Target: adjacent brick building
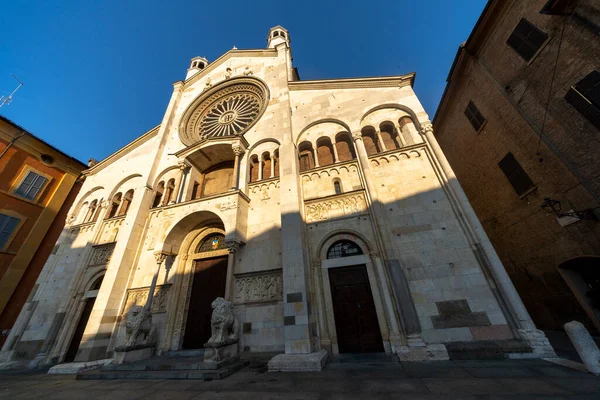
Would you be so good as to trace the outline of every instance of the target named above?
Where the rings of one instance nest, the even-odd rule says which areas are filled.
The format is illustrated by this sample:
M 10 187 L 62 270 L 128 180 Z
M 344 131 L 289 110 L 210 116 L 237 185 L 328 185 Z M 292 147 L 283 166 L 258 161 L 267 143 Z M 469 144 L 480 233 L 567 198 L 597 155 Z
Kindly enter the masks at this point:
M 4 343 L 31 291 L 46 260 L 51 253 L 64 225 L 67 213 L 81 186 L 77 179 L 86 165 L 61 152 L 7 119 L 0 117 L 0 333 L 0 346 Z
M 600 221 L 591 219 L 599 214 L 600 192 L 600 3 L 592 0 L 571 1 L 555 0 L 489 1 L 467 41 L 460 46 L 447 80 L 447 86 L 434 120 L 436 136 L 453 169 L 536 324 L 544 329 L 561 329 L 564 323 L 574 319 L 582 321 L 590 328 L 600 330 L 600 312 L 594 298 L 600 290 Z M 572 211 L 586 211 L 585 215 L 562 215 Z

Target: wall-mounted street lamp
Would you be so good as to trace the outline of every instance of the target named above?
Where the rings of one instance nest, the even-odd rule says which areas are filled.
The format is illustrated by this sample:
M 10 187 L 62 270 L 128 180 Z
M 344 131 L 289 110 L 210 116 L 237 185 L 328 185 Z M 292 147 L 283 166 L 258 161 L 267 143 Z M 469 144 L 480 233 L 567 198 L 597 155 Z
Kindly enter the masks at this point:
M 546 197 L 540 207 L 548 213 L 554 213 L 558 218 L 565 217 L 574 217 L 579 219 L 596 220 L 598 219 L 592 210 L 573 211 L 565 213 L 561 212 L 561 203 L 559 200 L 555 200 L 551 198 Z

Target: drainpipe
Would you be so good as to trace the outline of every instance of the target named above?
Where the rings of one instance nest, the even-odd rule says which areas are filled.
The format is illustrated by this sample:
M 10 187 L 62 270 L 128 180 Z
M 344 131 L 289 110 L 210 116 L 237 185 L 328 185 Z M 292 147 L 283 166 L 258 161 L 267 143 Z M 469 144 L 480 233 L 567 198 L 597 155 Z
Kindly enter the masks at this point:
M 11 146 L 19 139 L 23 136 L 27 134 L 26 133 L 25 131 L 21 131 L 21 134 L 18 136 L 12 139 L 6 148 L 0 154 L 0 159 L 1 159 Z

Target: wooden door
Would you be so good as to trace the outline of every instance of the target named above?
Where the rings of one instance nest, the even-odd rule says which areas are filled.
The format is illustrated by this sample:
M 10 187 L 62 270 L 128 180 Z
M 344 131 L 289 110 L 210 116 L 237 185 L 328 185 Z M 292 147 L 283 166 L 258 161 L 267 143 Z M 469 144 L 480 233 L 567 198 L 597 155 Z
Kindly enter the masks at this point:
M 74 361 L 83 335 L 93 308 L 96 298 L 88 298 L 86 301 L 77 326 L 72 338 L 64 360 L 64 362 L 70 362 Z
M 202 348 L 211 336 L 211 327 L 210 322 L 212 311 L 211 304 L 216 297 L 224 297 L 225 291 L 227 268 L 227 256 L 195 261 L 194 266 L 195 270 L 193 280 L 191 296 L 188 311 L 183 346 L 184 349 L 193 349 Z
M 339 351 L 341 353 L 384 352 L 383 345 L 375 307 L 365 266 L 354 266 L 356 267 L 333 268 L 329 270 L 332 297 Z

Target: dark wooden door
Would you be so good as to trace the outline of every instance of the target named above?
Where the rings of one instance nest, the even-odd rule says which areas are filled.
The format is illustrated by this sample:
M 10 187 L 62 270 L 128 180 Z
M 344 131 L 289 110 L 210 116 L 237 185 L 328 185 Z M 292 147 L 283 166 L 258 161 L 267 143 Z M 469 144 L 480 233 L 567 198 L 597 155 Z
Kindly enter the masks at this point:
M 195 271 L 193 279 L 192 290 L 188 311 L 183 346 L 184 349 L 193 349 L 202 348 L 211 336 L 211 327 L 210 322 L 212 311 L 211 304 L 216 297 L 223 297 L 225 293 L 226 278 L 227 270 L 227 256 L 215 258 L 198 260 L 194 264 Z
M 64 360 L 66 362 L 70 362 L 74 361 L 81 341 L 83 335 L 93 308 L 96 298 L 88 298 L 86 301 L 77 326 L 72 338 Z
M 350 353 L 383 352 L 384 350 L 375 307 L 365 266 L 358 266 L 354 267 L 332 268 L 329 272 L 338 343 L 340 353 Z

